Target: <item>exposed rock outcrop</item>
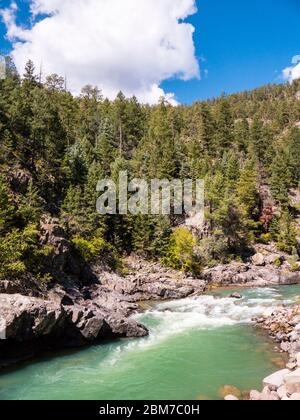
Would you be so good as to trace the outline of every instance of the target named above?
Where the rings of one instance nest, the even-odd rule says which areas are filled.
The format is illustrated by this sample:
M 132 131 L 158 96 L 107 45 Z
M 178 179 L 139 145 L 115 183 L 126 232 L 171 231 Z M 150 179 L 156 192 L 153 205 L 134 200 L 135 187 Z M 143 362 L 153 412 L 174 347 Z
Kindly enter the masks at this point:
M 30 181 L 32 181 L 32 176 L 29 171 L 19 166 L 14 166 L 11 170 L 8 175 L 8 180 L 12 191 L 18 194 L 26 194 Z
M 113 313 L 108 307 L 99 308 L 96 304 L 88 302 L 71 306 L 64 306 L 56 300 L 47 300 L 19 295 L 0 294 L 0 318 L 2 322 L 2 333 L 6 333 L 4 339 L 0 340 L 1 359 L 0 363 L 1 367 L 32 357 L 41 350 L 83 346 L 91 342 L 114 337 L 142 337 L 148 334 L 147 328 L 126 317 L 126 312 Z
M 41 218 L 40 227 L 40 241 L 41 245 L 50 247 L 52 250 L 48 259 L 48 267 L 50 272 L 57 276 L 61 276 L 64 273 L 76 275 L 79 275 L 81 270 L 80 266 L 76 260 L 71 250 L 71 245 L 64 230 L 60 225 L 58 220 L 49 216 L 45 215 Z
M 209 284 L 218 286 L 243 285 L 258 287 L 273 285 L 283 285 L 300 284 L 300 267 L 295 272 L 295 267 L 291 266 L 282 254 L 269 254 L 264 256 L 263 254 L 256 254 L 252 259 L 252 263 L 241 263 L 235 262 L 210 268 L 204 270 L 201 277 Z

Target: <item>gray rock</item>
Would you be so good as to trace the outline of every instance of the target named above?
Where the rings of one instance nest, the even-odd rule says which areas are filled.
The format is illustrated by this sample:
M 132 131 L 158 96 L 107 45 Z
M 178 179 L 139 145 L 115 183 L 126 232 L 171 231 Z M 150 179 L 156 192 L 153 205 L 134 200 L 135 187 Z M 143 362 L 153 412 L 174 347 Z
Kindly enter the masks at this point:
M 265 263 L 268 265 L 273 265 L 275 262 L 280 261 L 282 264 L 284 261 L 284 257 L 283 257 L 278 254 L 271 254 L 265 257 Z
M 280 387 L 279 387 L 277 391 L 277 394 L 281 400 L 284 398 L 285 398 L 289 395 L 287 395 L 287 390 L 285 386 L 284 385 Z
M 5 326 L 6 340 L 0 340 L 0 349 L 1 359 L 5 360 L 5 366 L 33 356 L 43 349 L 81 346 L 101 339 L 116 337 L 143 337 L 148 335 L 148 330 L 143 326 L 130 319 L 126 319 L 127 311 L 121 312 L 122 303 L 118 313 L 114 307 L 98 307 L 92 302 L 83 305 L 63 306 L 58 298 L 53 301 L 19 295 L 10 295 L 0 294 L 0 319 L 5 320 Z M 0 366 L 4 365 L 0 360 Z
M 297 363 L 293 362 L 293 363 L 291 362 L 286 365 L 287 369 L 292 370 L 293 370 L 297 367 Z
M 291 348 L 291 344 L 288 342 L 282 342 L 280 346 L 281 350 L 285 352 L 290 352 Z
M 111 331 L 112 336 L 117 337 L 125 337 L 129 338 L 136 337 L 146 337 L 149 333 L 146 327 L 138 323 L 133 320 L 114 318 L 116 317 L 110 316 L 106 321 Z
M 243 299 L 243 296 L 241 294 L 237 293 L 234 293 L 229 296 L 229 297 L 233 299 L 239 299 L 237 300 Z
M 264 266 L 266 262 L 265 261 L 265 256 L 263 254 L 259 253 L 258 253 L 254 255 L 251 259 L 252 264 L 256 266 Z
M 295 371 L 285 375 L 284 378 L 284 383 L 287 390 L 288 394 L 295 394 L 300 393 L 300 369 L 298 369 Z
M 288 374 L 291 372 L 287 369 L 283 369 L 271 375 L 263 380 L 263 383 L 264 387 L 268 387 L 271 391 L 277 391 L 278 389 L 279 388 L 285 384 L 284 380 L 287 374 Z
M 62 324 L 66 321 L 67 315 L 62 306 L 55 303 L 37 298 L 28 297 L 20 295 L 8 295 L 2 294 L 0 297 L 0 318 L 5 319 L 6 327 L 6 339 L 18 342 L 23 342 L 49 335 L 52 332 L 60 328 Z
M 253 401 L 261 401 L 262 397 L 262 394 L 259 392 L 254 390 L 250 392 L 250 400 Z

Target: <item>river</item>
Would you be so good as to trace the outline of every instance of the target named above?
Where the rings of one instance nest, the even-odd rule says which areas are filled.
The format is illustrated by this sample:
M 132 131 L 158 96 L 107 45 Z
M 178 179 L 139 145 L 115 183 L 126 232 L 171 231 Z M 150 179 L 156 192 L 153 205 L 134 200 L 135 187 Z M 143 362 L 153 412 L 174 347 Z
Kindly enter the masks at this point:
M 292 304 L 300 296 L 300 285 L 259 289 L 243 289 L 238 291 L 244 296 L 242 300 L 229 299 L 230 290 L 220 291 L 194 298 L 157 304 L 149 308 L 146 312 L 135 316 L 141 322 L 150 328 L 150 336 L 142 339 L 120 340 L 95 346 L 75 352 L 62 352 L 54 356 L 42 358 L 0 375 L 0 399 L 19 400 L 35 399 L 39 400 L 82 399 L 88 400 L 121 399 L 159 399 L 181 400 L 198 399 L 219 399 L 219 389 L 226 384 L 233 385 L 244 391 L 261 387 L 262 378 L 279 369 L 273 362 L 281 357 L 275 350 L 275 346 L 251 324 L 251 317 L 262 314 L 267 308 L 275 307 L 281 302 Z

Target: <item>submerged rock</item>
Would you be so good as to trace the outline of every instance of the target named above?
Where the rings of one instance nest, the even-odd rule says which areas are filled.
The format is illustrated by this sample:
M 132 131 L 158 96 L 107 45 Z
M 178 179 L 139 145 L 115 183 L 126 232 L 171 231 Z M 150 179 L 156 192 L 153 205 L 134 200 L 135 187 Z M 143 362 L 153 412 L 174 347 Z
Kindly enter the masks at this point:
M 243 299 L 243 296 L 240 294 L 238 293 L 234 293 L 229 296 L 229 297 L 233 299 L 237 299 L 239 300 Z
M 228 396 L 225 396 L 224 400 L 227 401 L 239 401 L 239 398 L 235 397 L 237 396 L 230 395 L 226 395 Z
M 228 396 L 233 396 L 238 399 L 239 399 L 242 397 L 242 393 L 237 387 L 230 385 L 226 385 L 222 387 L 221 387 L 219 391 L 219 393 L 220 397 L 224 399 L 225 398 Z

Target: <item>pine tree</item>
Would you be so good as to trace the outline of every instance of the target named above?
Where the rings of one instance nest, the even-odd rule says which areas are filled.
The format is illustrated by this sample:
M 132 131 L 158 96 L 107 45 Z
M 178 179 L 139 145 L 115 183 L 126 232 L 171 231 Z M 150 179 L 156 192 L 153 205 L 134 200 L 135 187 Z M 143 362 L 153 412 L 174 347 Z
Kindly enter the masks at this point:
M 96 189 L 98 181 L 100 181 L 104 178 L 104 174 L 101 165 L 94 161 L 91 165 L 88 171 L 87 178 L 85 185 L 84 192 L 82 199 L 84 204 L 85 212 L 85 224 L 90 232 L 102 230 L 100 231 L 105 234 L 106 228 L 106 222 L 107 218 L 98 214 L 96 210 L 96 205 L 99 194 Z
M 123 157 L 123 154 L 126 146 L 125 146 L 127 141 L 126 136 L 125 128 L 126 114 L 126 104 L 127 102 L 125 97 L 123 93 L 119 92 L 116 99 L 114 103 L 114 109 L 117 128 L 118 135 L 119 149 L 119 153 L 120 157 Z
M 42 213 L 43 200 L 40 197 L 38 189 L 34 185 L 33 180 L 30 180 L 28 186 L 27 191 L 25 195 L 21 197 L 17 212 L 16 217 L 20 219 L 22 226 L 25 227 L 29 224 L 36 224 L 38 223 Z
M 237 184 L 237 202 L 240 207 L 240 211 L 242 216 L 244 220 L 244 223 L 251 231 L 252 229 L 256 230 L 258 226 L 260 200 L 258 183 L 257 168 L 252 160 L 246 161 L 242 170 Z
M 13 216 L 13 212 L 14 208 L 11 203 L 9 189 L 2 176 L 0 174 L 0 234 L 4 232 L 9 224 L 12 222 Z
M 38 78 L 36 74 L 35 73 L 35 66 L 32 60 L 28 60 L 25 67 L 25 71 L 23 75 L 23 80 L 27 87 L 32 86 L 30 87 L 38 85 L 37 84 Z
M 288 210 L 284 210 L 281 215 L 278 226 L 279 227 L 278 232 L 276 236 L 276 240 L 278 248 L 282 251 L 286 252 L 290 254 L 297 254 L 296 248 L 297 244 L 296 237 L 296 233 L 295 229 L 293 225 L 292 218 Z
M 300 129 L 296 128 L 293 128 L 290 132 L 287 141 L 288 145 L 289 163 L 289 168 L 291 172 L 292 182 L 293 186 L 298 187 L 300 184 Z
M 238 147 L 239 151 L 244 152 L 242 153 L 247 153 L 247 152 L 249 145 L 250 130 L 248 120 L 244 118 L 235 124 L 235 128 L 234 132 L 235 142 Z
M 216 139 L 217 152 L 221 155 L 226 148 L 228 148 L 232 144 L 234 136 L 234 121 L 232 111 L 228 100 L 226 97 L 222 97 L 222 99 L 217 103 L 216 114 L 217 130 L 215 135 Z
M 226 239 L 227 243 L 227 247 L 228 253 L 240 254 L 245 246 L 246 238 L 246 230 L 245 226 L 243 222 L 243 218 L 238 206 L 233 196 L 227 195 L 222 201 L 220 206 L 215 212 L 213 216 L 215 225 L 219 228 Z
M 222 165 L 223 165 L 223 170 L 224 176 L 226 180 L 226 187 L 228 192 L 232 192 L 236 189 L 236 184 L 238 180 L 240 172 L 240 166 L 239 159 L 235 152 L 230 152 L 228 153 L 224 153 Z
M 275 157 L 271 166 L 271 172 L 270 183 L 271 189 L 275 199 L 282 205 L 286 207 L 289 203 L 289 187 L 291 183 L 292 176 L 289 169 L 289 161 L 287 153 L 285 149 L 279 149 L 277 152 Z
M 261 165 L 271 164 L 270 158 L 271 138 L 271 133 L 268 128 L 258 116 L 255 117 L 251 126 L 250 135 L 250 150 L 253 154 L 258 160 Z
M 145 140 L 141 146 L 145 148 L 141 151 L 142 158 L 147 160 L 147 174 L 149 178 L 154 179 L 156 178 L 161 179 L 171 179 L 176 178 L 178 166 L 176 157 L 175 140 L 169 120 L 169 107 L 163 99 L 158 107 L 156 107 L 152 114 L 149 126 L 149 130 Z

